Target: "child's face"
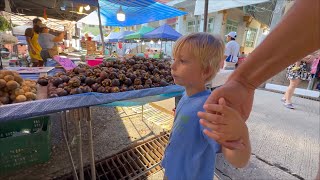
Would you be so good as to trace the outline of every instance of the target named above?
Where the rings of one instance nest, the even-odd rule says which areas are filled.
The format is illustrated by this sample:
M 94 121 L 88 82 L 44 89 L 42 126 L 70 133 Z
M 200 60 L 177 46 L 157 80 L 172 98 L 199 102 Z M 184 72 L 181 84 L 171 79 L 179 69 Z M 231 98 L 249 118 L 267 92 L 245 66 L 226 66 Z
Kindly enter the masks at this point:
M 185 44 L 181 49 L 179 54 L 175 55 L 173 64 L 171 66 L 171 73 L 173 77 L 175 84 L 183 86 L 186 88 L 196 88 L 200 87 L 205 86 L 206 80 L 208 76 L 203 70 L 201 66 L 201 62 L 195 57 L 193 55 L 188 48 L 185 48 Z

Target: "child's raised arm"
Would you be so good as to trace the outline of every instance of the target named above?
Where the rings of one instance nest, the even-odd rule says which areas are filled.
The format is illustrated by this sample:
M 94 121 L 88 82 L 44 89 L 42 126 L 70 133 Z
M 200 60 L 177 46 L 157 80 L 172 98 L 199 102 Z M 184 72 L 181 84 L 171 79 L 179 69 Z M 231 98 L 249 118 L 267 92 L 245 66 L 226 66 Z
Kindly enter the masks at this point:
M 227 106 L 225 102 L 222 98 L 219 100 L 219 104 L 208 104 L 204 106 L 205 110 L 208 112 L 216 112 L 216 114 L 203 112 L 199 112 L 198 114 L 201 119 L 200 122 L 204 127 L 209 128 L 204 130 L 204 133 L 209 137 L 215 140 L 219 143 L 224 141 L 225 139 L 232 140 L 241 144 L 237 149 L 230 149 L 222 146 L 222 151 L 226 159 L 234 166 L 239 168 L 245 166 L 248 162 L 250 158 L 251 152 L 251 147 L 250 143 L 248 130 L 245 122 L 237 111 Z

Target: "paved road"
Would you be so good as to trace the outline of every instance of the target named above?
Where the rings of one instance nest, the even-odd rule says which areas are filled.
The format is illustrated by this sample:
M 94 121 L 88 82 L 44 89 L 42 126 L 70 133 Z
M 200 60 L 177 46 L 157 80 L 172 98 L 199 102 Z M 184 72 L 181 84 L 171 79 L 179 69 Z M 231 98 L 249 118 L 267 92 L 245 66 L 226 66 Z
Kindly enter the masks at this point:
M 314 179 L 318 170 L 320 145 L 320 129 L 320 102 L 302 98 L 294 97 L 293 102 L 296 106 L 296 110 L 291 110 L 284 107 L 280 101 L 282 94 L 274 93 L 257 89 L 254 102 L 253 110 L 248 121 L 248 124 L 252 146 L 252 155 L 249 166 L 240 170 L 232 168 L 220 157 L 217 161 L 217 172 L 222 179 L 310 179 Z

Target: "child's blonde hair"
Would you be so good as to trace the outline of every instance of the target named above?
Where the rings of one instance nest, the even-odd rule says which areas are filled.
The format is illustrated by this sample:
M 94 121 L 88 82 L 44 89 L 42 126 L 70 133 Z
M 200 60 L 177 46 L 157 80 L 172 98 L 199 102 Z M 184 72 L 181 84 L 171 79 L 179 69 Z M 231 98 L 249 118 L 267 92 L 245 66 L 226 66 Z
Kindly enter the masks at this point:
M 224 51 L 225 46 L 223 41 L 220 37 L 214 36 L 208 33 L 200 32 L 202 33 L 194 33 L 187 35 L 183 36 L 177 40 L 174 46 L 173 51 L 173 57 L 175 58 L 181 53 L 181 49 L 184 48 L 188 48 L 188 51 L 192 53 L 195 58 L 201 62 L 202 69 L 205 70 L 211 70 L 212 74 L 210 76 L 207 80 L 208 81 L 215 77 L 220 68 L 221 63 L 223 59 Z

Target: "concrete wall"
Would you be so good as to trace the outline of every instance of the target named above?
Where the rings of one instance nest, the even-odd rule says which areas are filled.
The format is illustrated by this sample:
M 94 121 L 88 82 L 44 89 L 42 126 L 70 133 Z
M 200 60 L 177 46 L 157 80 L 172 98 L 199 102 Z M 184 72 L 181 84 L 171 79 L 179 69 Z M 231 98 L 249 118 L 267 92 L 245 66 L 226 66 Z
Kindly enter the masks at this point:
M 288 12 L 287 11 L 291 8 L 294 3 L 294 1 L 286 1 L 284 14 Z

